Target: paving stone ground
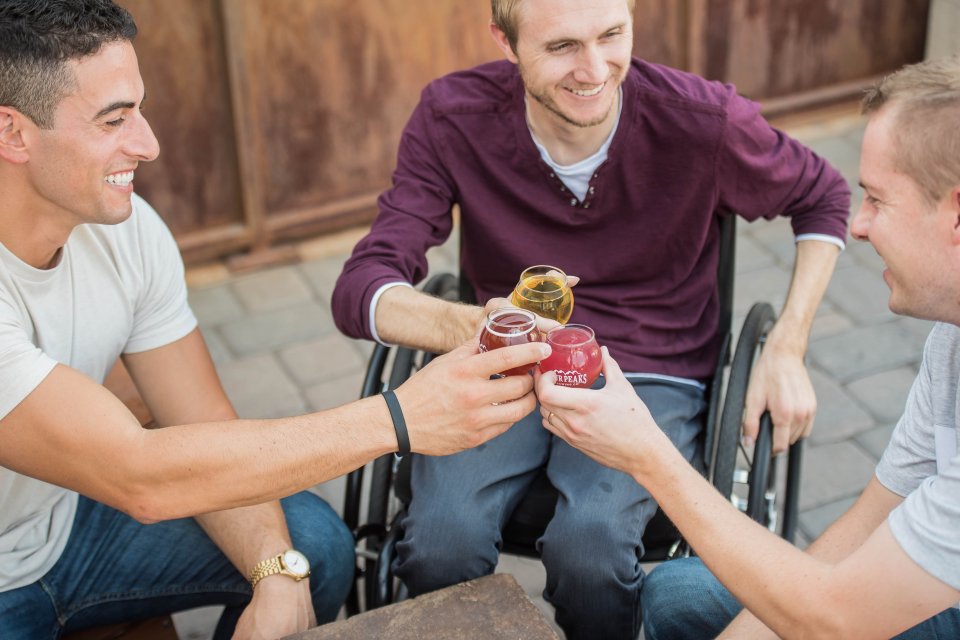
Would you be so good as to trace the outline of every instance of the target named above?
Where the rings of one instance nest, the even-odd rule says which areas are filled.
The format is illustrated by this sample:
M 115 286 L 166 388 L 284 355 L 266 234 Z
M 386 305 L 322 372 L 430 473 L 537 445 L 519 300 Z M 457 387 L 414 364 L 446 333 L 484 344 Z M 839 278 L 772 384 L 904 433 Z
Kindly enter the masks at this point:
M 371 345 L 339 335 L 328 312 L 333 283 L 362 229 L 305 243 L 300 249 L 305 261 L 232 278 L 220 265 L 189 270 L 190 297 L 228 393 L 243 416 L 262 418 L 325 409 L 357 398 Z M 815 323 L 807 361 L 820 404 L 815 428 L 805 450 L 800 503 L 800 545 L 815 538 L 852 503 L 868 481 L 899 414 L 920 361 L 922 346 L 931 323 L 897 317 L 887 309 L 888 291 L 880 276 L 881 261 L 870 246 L 852 240 L 841 258 Z M 739 225 L 734 320 L 740 322 L 754 300 L 766 300 L 781 307 L 794 260 L 792 234 L 787 220 Z M 865 122 L 852 111 L 834 113 L 828 118 L 784 127 L 841 170 L 853 190 L 853 210 L 858 208 L 862 195 L 857 185 L 859 150 Z M 552 618 L 549 606 L 541 599 L 544 577 L 539 561 L 506 557 L 499 570 L 512 572 L 533 600 Z M 208 639 L 217 611 L 206 609 L 175 616 L 181 639 Z M 429 255 L 432 272 L 455 269 L 456 237 Z M 339 479 L 314 488 L 336 508 L 342 510 L 343 484 Z

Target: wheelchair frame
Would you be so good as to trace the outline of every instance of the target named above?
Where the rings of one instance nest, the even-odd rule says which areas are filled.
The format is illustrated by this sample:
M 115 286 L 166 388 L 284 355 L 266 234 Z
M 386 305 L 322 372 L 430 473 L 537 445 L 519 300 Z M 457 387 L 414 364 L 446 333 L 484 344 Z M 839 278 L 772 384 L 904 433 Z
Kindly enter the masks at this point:
M 776 317 L 768 302 L 755 303 L 746 317 L 731 361 L 732 320 L 736 218 L 732 215 L 720 218 L 721 245 L 718 264 L 718 289 L 720 304 L 718 334 L 724 336 L 715 372 L 709 388 L 703 452 L 706 478 L 742 512 L 792 543 L 796 532 L 803 440 L 793 443 L 785 456 L 787 465 L 782 502 L 778 495 L 779 457 L 772 457 L 773 426 L 768 412 L 763 413 L 758 437 L 750 457 L 740 443 L 741 422 L 750 373 Z M 391 453 L 372 462 L 366 522 L 360 524 L 364 466 L 347 475 L 343 517 L 356 539 L 358 564 L 353 587 L 346 603 L 347 616 L 392 603 L 397 598 L 391 566 L 395 546 L 402 534 L 397 523 L 410 499 L 409 490 L 410 456 L 401 460 Z M 536 557 L 532 543 L 553 511 L 557 495 L 541 472 L 503 530 L 503 552 Z M 370 359 L 360 397 L 368 397 L 397 387 L 435 355 L 404 347 L 393 348 L 378 344 Z M 642 536 L 645 551 L 642 562 L 657 561 L 690 554 L 691 550 L 660 508 Z M 431 277 L 423 287 L 423 292 L 450 300 L 473 300 L 469 284 L 447 272 Z M 396 513 L 390 514 L 391 490 L 402 506 Z M 392 351 L 394 357 L 387 377 L 383 374 Z M 364 581 L 362 609 L 358 583 Z M 552 503 L 543 493 L 552 492 Z

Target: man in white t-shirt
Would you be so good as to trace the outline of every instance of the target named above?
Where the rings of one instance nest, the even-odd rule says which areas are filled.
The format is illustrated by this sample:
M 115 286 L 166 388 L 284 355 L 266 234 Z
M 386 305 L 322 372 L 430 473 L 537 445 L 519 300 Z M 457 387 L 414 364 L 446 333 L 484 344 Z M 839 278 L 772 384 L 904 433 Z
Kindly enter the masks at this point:
M 490 380 L 497 371 L 537 361 L 550 351 L 543 344 L 525 345 L 477 355 L 476 340 L 435 361 L 393 392 L 321 413 L 270 421 L 239 420 L 222 388 L 187 301 L 182 264 L 173 238 L 153 208 L 132 193 L 137 164 L 156 158 L 159 144 L 141 113 L 144 89 L 132 43 L 137 28 L 129 14 L 109 0 L 4 0 L 0 5 L 0 598 L 0 639 L 55 638 L 65 631 L 211 604 L 226 605 L 216 637 L 277 638 L 335 618 L 354 576 L 353 537 L 328 505 L 303 489 L 354 469 L 379 455 L 415 450 L 442 456 L 481 443 L 502 432 L 536 405 L 529 376 Z M 161 429 L 147 430 L 101 383 L 120 356 Z
M 649 489 L 700 557 L 663 563 L 651 573 L 641 593 L 647 639 L 724 637 L 960 638 L 960 458 L 957 445 L 960 440 L 960 57 L 912 65 L 883 80 L 864 100 L 864 112 L 870 116 L 862 147 L 859 182 L 867 195 L 851 227 L 854 238 L 870 241 L 887 266 L 882 276 L 891 290 L 889 305 L 892 311 L 937 322 L 925 346 L 923 362 L 901 418 L 873 478 L 855 504 L 804 553 L 748 519 L 708 485 L 682 458 L 655 424 L 609 354 L 605 354 L 606 387 L 601 391 L 562 389 L 545 375 L 537 383 L 544 426 L 606 465 L 625 471 Z

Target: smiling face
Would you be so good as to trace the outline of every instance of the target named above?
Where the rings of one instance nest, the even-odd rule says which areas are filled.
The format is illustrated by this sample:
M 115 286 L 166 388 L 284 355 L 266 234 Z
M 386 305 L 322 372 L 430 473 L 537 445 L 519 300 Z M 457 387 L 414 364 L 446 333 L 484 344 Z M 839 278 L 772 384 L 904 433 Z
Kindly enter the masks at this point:
M 897 142 L 893 132 L 896 122 L 895 107 L 887 106 L 872 117 L 865 132 L 860 161 L 860 182 L 865 191 L 865 198 L 851 224 L 851 233 L 856 239 L 869 241 L 886 264 L 883 277 L 890 290 L 889 307 L 895 313 L 933 320 L 956 321 L 960 299 L 960 284 L 958 280 L 960 261 L 959 205 L 960 189 L 955 188 L 936 203 L 931 203 L 916 182 L 897 168 L 894 154 Z
M 69 225 L 88 223 L 114 224 L 125 220 L 132 211 L 133 176 L 139 162 L 153 160 L 159 153 L 157 140 L 140 112 L 144 90 L 134 49 L 127 40 L 105 44 L 97 54 L 68 62 L 75 79 L 74 88 L 58 103 L 52 129 L 26 126 L 23 133 L 29 152 L 27 174 L 30 185 L 30 205 L 37 215 L 59 220 Z
M 632 48 L 632 17 L 626 0 L 525 0 L 517 9 L 517 44 L 515 53 L 505 39 L 494 34 L 508 58 L 517 64 L 527 91 L 532 118 L 565 126 L 584 128 L 611 123 L 614 118 L 618 89 L 629 68 Z

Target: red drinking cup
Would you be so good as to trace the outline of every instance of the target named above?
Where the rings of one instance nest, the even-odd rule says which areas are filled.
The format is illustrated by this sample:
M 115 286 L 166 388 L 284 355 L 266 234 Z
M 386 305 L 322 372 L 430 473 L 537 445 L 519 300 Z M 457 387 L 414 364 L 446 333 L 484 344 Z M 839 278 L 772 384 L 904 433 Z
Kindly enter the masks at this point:
M 485 320 L 484 328 L 481 332 L 479 350 L 484 352 L 503 347 L 530 342 L 541 341 L 542 336 L 536 325 L 536 316 L 532 312 L 512 307 L 507 307 L 491 311 Z M 523 375 L 528 373 L 532 364 L 506 370 L 499 375 Z
M 540 372 L 554 371 L 556 378 L 556 384 L 561 386 L 587 388 L 593 385 L 602 370 L 602 358 L 600 348 L 596 340 L 594 331 L 589 326 L 578 324 L 569 324 L 556 327 L 547 332 L 546 341 L 552 348 L 551 355 L 540 362 Z

